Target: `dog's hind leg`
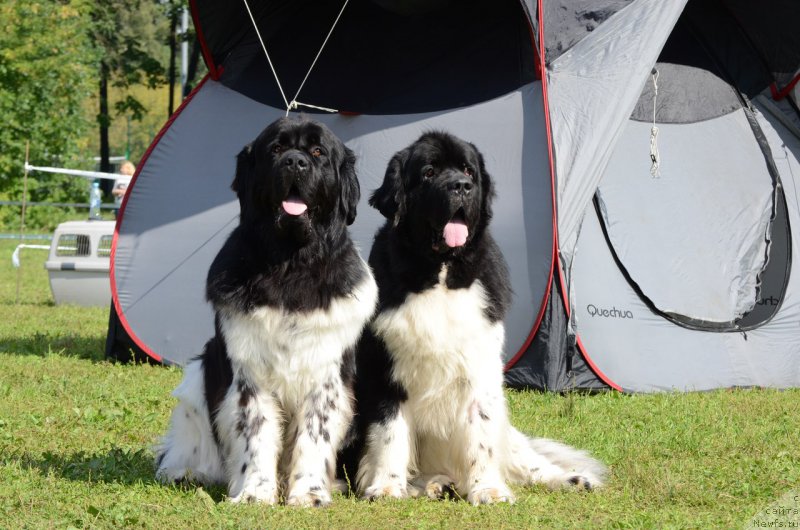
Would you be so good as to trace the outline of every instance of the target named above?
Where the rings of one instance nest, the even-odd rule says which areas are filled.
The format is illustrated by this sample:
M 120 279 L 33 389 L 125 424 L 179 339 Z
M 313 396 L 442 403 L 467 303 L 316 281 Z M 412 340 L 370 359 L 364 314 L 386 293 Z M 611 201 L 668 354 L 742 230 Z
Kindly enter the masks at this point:
M 505 468 L 509 479 L 516 483 L 525 484 L 543 483 L 552 489 L 575 487 L 579 489 L 591 490 L 603 486 L 607 471 L 604 465 L 592 457 L 585 451 L 579 450 L 554 440 L 529 438 L 510 426 L 509 441 L 510 450 L 506 456 Z
M 228 477 L 228 492 L 231 502 L 262 502 L 274 505 L 278 500 L 277 462 L 281 444 L 282 429 L 280 411 L 275 398 L 270 394 L 256 389 L 240 376 L 236 374 L 216 416 L 216 423 L 225 453 L 225 465 Z
M 196 481 L 208 484 L 224 482 L 224 473 L 218 447 L 212 433 L 204 391 L 203 369 L 201 360 L 194 360 L 186 366 L 183 380 L 172 395 L 180 400 L 172 414 L 169 430 L 155 450 L 156 456 L 156 478 L 163 482 L 178 482 L 184 480 Z

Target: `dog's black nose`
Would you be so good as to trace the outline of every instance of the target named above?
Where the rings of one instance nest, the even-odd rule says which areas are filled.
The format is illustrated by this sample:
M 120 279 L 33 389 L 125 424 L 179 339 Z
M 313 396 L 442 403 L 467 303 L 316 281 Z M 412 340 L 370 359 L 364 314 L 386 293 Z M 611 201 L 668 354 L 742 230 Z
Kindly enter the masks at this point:
M 308 165 L 308 161 L 303 154 L 299 153 L 287 153 L 284 158 L 283 163 L 286 167 L 294 169 L 299 171 L 307 169 Z
M 452 193 L 461 195 L 465 195 L 469 194 L 475 184 L 469 179 L 467 178 L 460 178 L 449 182 L 447 186 L 448 190 Z

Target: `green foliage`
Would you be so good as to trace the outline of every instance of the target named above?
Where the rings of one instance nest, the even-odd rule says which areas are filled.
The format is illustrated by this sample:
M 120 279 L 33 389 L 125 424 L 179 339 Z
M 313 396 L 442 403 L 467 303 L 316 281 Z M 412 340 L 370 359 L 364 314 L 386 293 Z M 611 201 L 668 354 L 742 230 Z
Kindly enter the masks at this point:
M 90 36 L 101 55 L 100 62 L 108 69 L 111 85 L 118 87 L 127 87 L 142 84 L 155 89 L 166 82 L 165 62 L 168 52 L 165 45 L 167 40 L 168 24 L 166 8 L 161 2 L 142 0 L 97 0 L 92 3 L 91 16 Z
M 12 0 L 0 0 L 0 114 L 3 118 L 3 125 L 0 129 L 0 200 L 21 200 L 22 194 L 26 142 L 30 142 L 30 160 L 35 165 L 83 167 L 77 162 L 79 153 L 86 147 L 85 135 L 90 125 L 84 111 L 84 102 L 94 89 L 97 54 L 88 37 L 87 2 L 19 2 Z M 68 202 L 85 199 L 86 181 L 52 175 L 37 175 L 29 181 L 28 200 Z M 0 226 L 19 226 L 19 208 L 3 208 L 0 212 Z M 29 223 L 33 226 L 47 226 L 53 213 L 40 209 L 30 211 Z
M 31 164 L 79 169 L 97 169 L 92 157 L 100 153 L 98 127 L 109 127 L 110 155 L 128 155 L 137 162 L 167 118 L 167 68 L 169 53 L 168 41 L 170 17 L 186 4 L 186 0 L 77 0 L 58 2 L 0 0 L 0 113 L 4 121 L 0 131 L 0 201 L 21 201 L 23 192 L 23 166 L 26 142 L 30 142 Z M 27 200 L 31 202 L 87 203 L 89 185 L 85 179 L 32 172 L 29 176 Z M 25 220 L 28 230 L 50 231 L 61 221 L 86 216 L 86 209 L 35 206 L 28 209 Z M 21 207 L 4 205 L 0 210 L 0 231 L 18 231 Z M 98 88 L 102 71 L 108 72 L 108 113 L 99 113 Z
M 113 119 L 109 104 L 108 85 L 124 90 L 130 87 L 144 84 L 152 89 L 165 84 L 167 79 L 163 61 L 159 60 L 169 33 L 166 23 L 167 7 L 170 3 L 165 4 L 151 0 L 98 0 L 92 5 L 91 16 L 90 36 L 98 50 L 102 51 L 98 71 L 99 81 L 97 122 L 99 127 L 100 167 L 101 171 L 110 171 L 109 160 L 110 154 L 109 129 Z M 145 113 L 144 105 L 129 91 L 115 103 L 116 114 L 129 120 L 140 121 Z
M 791 491 L 790 500 L 800 493 L 800 451 L 797 428 L 797 406 L 800 390 L 732 390 L 698 393 L 564 395 L 507 391 L 512 422 L 525 432 L 562 440 L 590 451 L 610 466 L 612 476 L 606 489 L 590 493 L 551 492 L 542 487 L 516 487 L 517 504 L 474 507 L 463 501 L 408 500 L 368 502 L 336 494 L 331 508 L 299 509 L 258 505 L 234 505 L 225 501 L 225 486 L 161 485 L 155 481 L 152 447 L 166 429 L 174 399 L 169 394 L 182 378 L 179 369 L 147 365 L 119 365 L 105 362 L 102 355 L 108 309 L 53 306 L 41 254 L 31 249 L 22 256 L 24 302 L 14 305 L 15 272 L 7 258 L 0 261 L 0 528 L 425 528 L 744 528 L 781 518 L 767 509 Z M 0 240 L 0 256 L 8 256 L 16 243 Z M 797 515 L 779 520 L 797 525 Z

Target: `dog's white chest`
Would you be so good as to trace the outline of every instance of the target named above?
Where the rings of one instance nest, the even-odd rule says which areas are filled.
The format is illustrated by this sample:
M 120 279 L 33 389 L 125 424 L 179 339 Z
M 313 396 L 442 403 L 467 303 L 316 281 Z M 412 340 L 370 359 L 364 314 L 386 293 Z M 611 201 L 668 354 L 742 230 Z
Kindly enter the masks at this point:
M 228 355 L 235 370 L 240 369 L 255 384 L 271 389 L 277 396 L 303 396 L 306 389 L 314 388 L 339 369 L 344 350 L 354 346 L 365 324 L 374 310 L 377 297 L 377 289 L 371 274 L 351 294 L 334 300 L 328 308 L 309 311 L 287 311 L 279 308 L 262 307 L 246 313 L 231 311 L 221 311 L 221 322 Z
M 487 303 L 484 288 L 478 280 L 467 289 L 449 290 L 441 280 L 436 286 L 421 293 L 409 295 L 399 308 L 380 313 L 373 323 L 373 330 L 385 343 L 393 359 L 393 377 L 407 389 L 410 402 L 440 399 L 442 391 L 452 394 L 473 392 L 476 384 L 500 384 L 502 379 L 501 353 L 504 339 L 504 328 L 502 322 L 491 323 L 483 313 Z M 445 271 L 439 278 L 444 279 Z

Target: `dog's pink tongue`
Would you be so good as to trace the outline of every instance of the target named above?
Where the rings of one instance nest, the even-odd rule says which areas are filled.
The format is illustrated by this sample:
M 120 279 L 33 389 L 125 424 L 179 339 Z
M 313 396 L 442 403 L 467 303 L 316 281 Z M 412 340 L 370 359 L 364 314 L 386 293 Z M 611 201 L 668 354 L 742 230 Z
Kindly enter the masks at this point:
M 444 228 L 444 236 L 446 244 L 451 248 L 463 246 L 466 242 L 468 235 L 468 229 L 466 225 L 463 221 L 458 220 L 456 221 L 451 221 L 446 224 Z
M 288 198 L 282 202 L 282 206 L 285 212 L 290 215 L 294 216 L 298 216 L 304 213 L 307 209 L 307 205 L 299 199 L 292 198 Z

